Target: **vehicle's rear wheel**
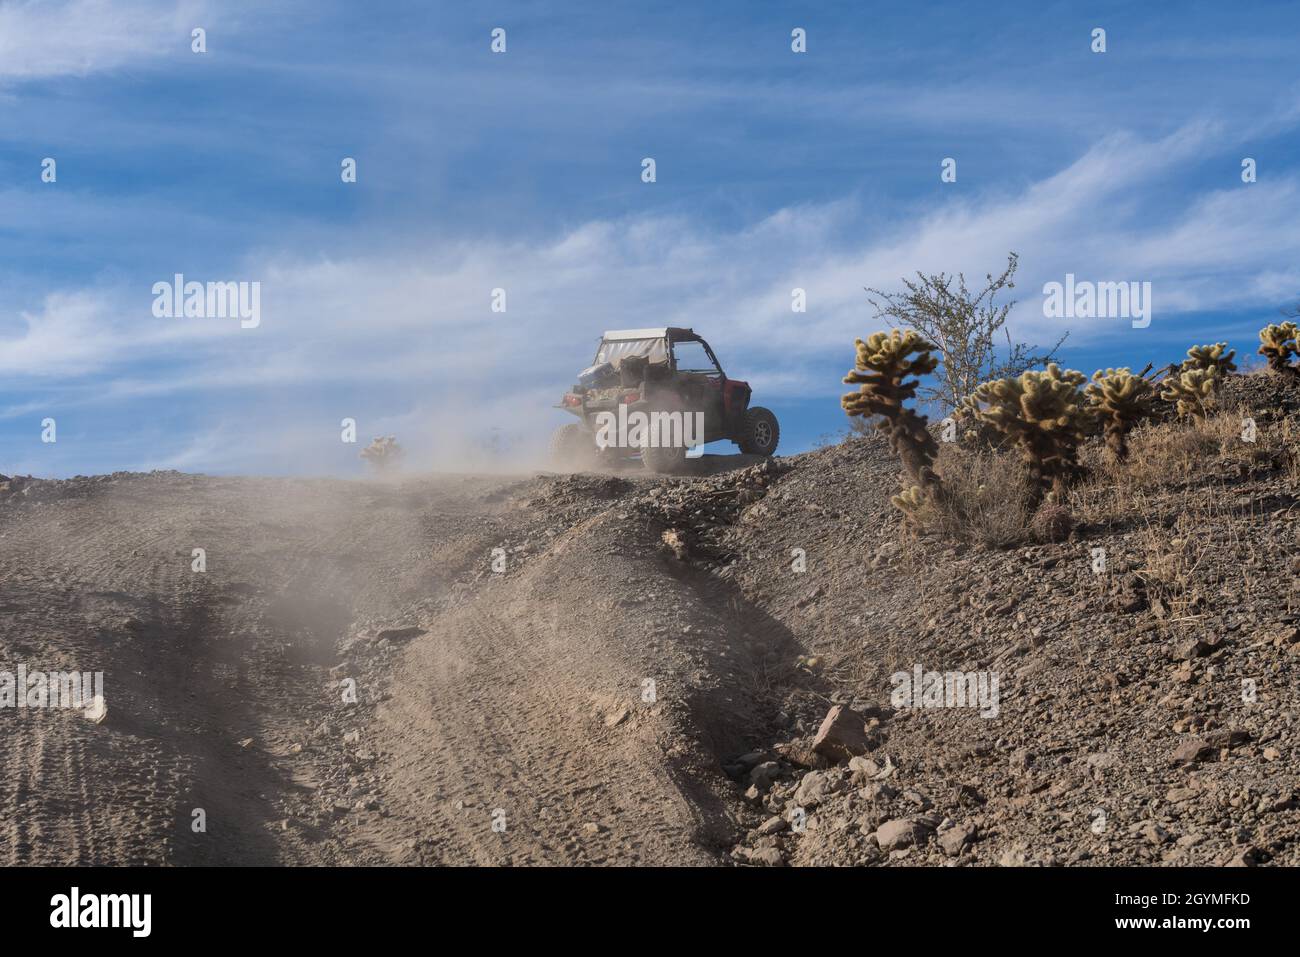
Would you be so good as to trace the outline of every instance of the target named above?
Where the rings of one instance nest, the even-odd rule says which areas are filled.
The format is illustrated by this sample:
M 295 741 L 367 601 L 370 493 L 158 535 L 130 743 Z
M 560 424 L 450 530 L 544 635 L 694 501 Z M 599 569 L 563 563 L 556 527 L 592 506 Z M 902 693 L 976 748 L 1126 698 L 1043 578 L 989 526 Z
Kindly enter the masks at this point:
M 643 447 L 641 456 L 643 465 L 652 472 L 663 474 L 669 474 L 679 472 L 684 469 L 687 451 L 685 447 L 656 447 Z
M 598 463 L 597 455 L 598 451 L 592 434 L 580 424 L 571 423 L 560 426 L 552 435 L 549 448 L 551 464 L 556 468 L 563 470 L 581 471 L 595 468 Z
M 753 407 L 746 412 L 740 431 L 735 440 L 741 451 L 747 454 L 770 456 L 774 454 L 779 442 L 780 431 L 776 416 L 769 410 L 762 407 Z

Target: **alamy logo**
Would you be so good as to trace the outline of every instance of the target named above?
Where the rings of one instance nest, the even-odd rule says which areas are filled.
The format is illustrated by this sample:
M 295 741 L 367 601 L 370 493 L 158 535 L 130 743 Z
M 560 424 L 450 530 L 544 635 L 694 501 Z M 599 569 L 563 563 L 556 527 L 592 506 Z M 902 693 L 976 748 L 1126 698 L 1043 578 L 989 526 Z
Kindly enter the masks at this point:
M 1043 288 L 1043 315 L 1048 318 L 1132 318 L 1132 328 L 1145 328 L 1150 325 L 1152 314 L 1152 284 L 1148 281 L 1106 282 L 1076 281 L 1073 273 L 1066 273 L 1065 282 L 1047 282 Z
M 75 708 L 93 712 L 103 709 L 103 672 L 47 672 L 28 669 L 25 664 L 20 664 L 16 672 L 0 671 L 0 708 Z
M 912 708 L 916 709 L 969 707 L 978 708 L 982 718 L 996 718 L 999 713 L 999 678 L 995 672 L 946 672 L 926 671 L 918 663 L 911 672 L 899 671 L 890 676 L 893 687 L 891 702 L 895 708 Z
M 155 298 L 151 309 L 156 318 L 239 318 L 241 328 L 257 328 L 260 324 L 260 281 L 218 282 L 201 283 L 196 281 L 185 281 L 183 274 L 175 274 L 173 282 L 161 281 L 153 284 L 152 291 Z
M 134 937 L 143 938 L 151 934 L 151 894 L 81 894 L 78 887 L 73 886 L 69 894 L 56 894 L 51 899 L 50 926 L 56 928 L 131 928 Z
M 660 411 L 646 412 L 640 410 L 629 412 L 626 405 L 619 405 L 617 414 L 607 411 L 596 414 L 595 442 L 600 449 L 615 448 L 693 448 L 704 443 L 704 412 Z

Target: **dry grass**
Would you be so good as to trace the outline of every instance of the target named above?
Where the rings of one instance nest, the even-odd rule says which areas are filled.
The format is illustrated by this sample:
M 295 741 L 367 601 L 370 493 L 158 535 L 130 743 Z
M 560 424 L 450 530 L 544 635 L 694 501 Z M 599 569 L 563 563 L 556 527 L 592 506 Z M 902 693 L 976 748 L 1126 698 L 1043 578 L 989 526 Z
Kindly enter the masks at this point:
M 1166 487 L 1173 481 L 1184 481 L 1204 473 L 1206 466 L 1216 462 L 1227 444 L 1240 441 L 1241 416 L 1221 412 L 1202 419 L 1186 419 L 1147 425 L 1135 429 L 1130 438 L 1130 456 L 1126 463 L 1104 462 L 1101 467 L 1111 481 L 1131 489 L 1148 489 Z
M 974 452 L 950 443 L 941 446 L 936 465 L 947 493 L 959 506 L 954 509 L 932 508 L 918 518 L 924 528 L 949 538 L 982 545 L 989 548 L 1007 548 L 1022 544 L 1030 539 L 1033 513 L 1027 506 L 1028 490 L 1017 455 L 1007 452 Z
M 1249 409 L 1223 408 L 1202 419 L 1186 417 L 1142 424 L 1129 435 L 1129 459 L 1118 464 L 1099 440 L 1088 441 L 1079 451 L 1087 478 L 1070 488 L 1063 503 L 1078 525 L 1148 527 L 1154 538 L 1169 537 L 1170 501 L 1185 498 L 1184 506 L 1205 518 L 1234 500 L 1232 484 L 1282 468 L 1284 480 L 1300 485 L 1300 415 L 1269 422 L 1255 421 L 1254 442 L 1243 435 Z M 949 495 L 961 506 L 955 509 L 928 508 L 915 517 L 920 528 L 949 539 L 1001 550 L 1034 541 L 1033 514 L 1025 505 L 1027 491 L 1022 464 L 1014 452 L 942 443 L 935 466 Z M 1169 567 L 1170 558 L 1152 555 L 1150 572 L 1153 582 L 1169 582 L 1168 595 L 1176 598 L 1177 582 L 1186 576 Z

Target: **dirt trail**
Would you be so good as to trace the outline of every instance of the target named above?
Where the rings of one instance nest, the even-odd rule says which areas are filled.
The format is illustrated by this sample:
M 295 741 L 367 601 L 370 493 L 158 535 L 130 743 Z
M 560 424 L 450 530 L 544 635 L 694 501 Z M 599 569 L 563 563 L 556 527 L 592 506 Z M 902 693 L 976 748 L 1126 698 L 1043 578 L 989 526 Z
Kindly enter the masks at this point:
M 630 520 L 617 503 L 647 484 L 592 478 L 579 494 L 548 501 L 554 478 L 438 478 L 393 484 L 212 478 L 156 472 L 36 484 L 0 509 L 0 669 L 103 671 L 109 718 L 100 726 L 67 709 L 0 709 L 6 772 L 0 779 L 0 861 L 7 864 L 528 863 L 621 862 L 710 863 L 734 843 L 737 826 L 716 749 L 733 749 L 750 717 L 739 685 L 745 669 L 718 672 L 717 654 L 742 663 L 780 637 L 733 627 L 711 605 L 718 589 L 665 559 L 654 523 Z M 191 570 L 193 548 L 206 549 L 206 572 Z M 496 547 L 508 547 L 502 573 L 490 570 Z M 355 681 L 356 703 L 343 700 Z

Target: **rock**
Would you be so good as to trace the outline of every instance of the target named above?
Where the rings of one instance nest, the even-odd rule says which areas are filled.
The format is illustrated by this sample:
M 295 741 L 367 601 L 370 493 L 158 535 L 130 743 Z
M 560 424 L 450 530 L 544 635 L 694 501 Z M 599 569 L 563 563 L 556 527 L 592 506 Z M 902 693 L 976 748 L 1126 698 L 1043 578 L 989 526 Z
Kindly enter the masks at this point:
M 1148 822 L 1140 828 L 1139 833 L 1150 844 L 1157 846 L 1170 842 L 1172 839 L 1171 835 L 1163 828 L 1154 822 Z
M 1254 867 L 1258 863 L 1257 858 L 1257 852 L 1255 848 L 1250 846 L 1233 851 L 1224 862 L 1222 866 L 1235 867 Z
M 861 775 L 865 778 L 869 779 L 880 773 L 882 769 L 878 763 L 871 759 L 860 756 L 855 756 L 849 760 L 848 767 L 850 771 L 855 775 Z
M 814 738 L 812 749 L 833 761 L 844 761 L 863 754 L 877 744 L 866 731 L 866 722 L 863 716 L 843 705 L 836 705 L 830 709 Z
M 769 847 L 752 850 L 748 856 L 750 863 L 760 866 L 773 867 L 785 867 L 785 862 L 779 850 Z
M 1219 729 L 1208 733 L 1205 737 L 1205 741 L 1211 748 L 1232 748 L 1248 742 L 1250 738 L 1249 733 L 1239 729 Z
M 897 796 L 898 791 L 885 782 L 871 781 L 864 785 L 858 792 L 861 798 L 870 801 L 888 801 Z
M 777 816 L 772 816 L 765 821 L 756 829 L 759 834 L 765 836 L 782 832 L 789 828 L 789 824 L 784 818 Z
M 887 541 L 878 547 L 870 563 L 872 568 L 878 568 L 890 562 L 899 555 L 901 551 L 901 547 L 898 543 L 891 541 Z
M 837 790 L 832 780 L 826 772 L 818 771 L 811 771 L 804 776 L 793 798 L 794 802 L 801 807 L 809 808 L 814 807 L 831 797 Z
M 888 851 L 923 844 L 927 841 L 934 827 L 933 823 L 925 818 L 904 818 L 886 822 L 876 830 L 875 835 L 878 844 L 882 850 Z
M 778 745 L 775 749 L 777 753 L 791 764 L 801 768 L 817 770 L 823 770 L 829 767 L 830 763 L 825 756 L 814 751 L 806 740 L 797 740 Z
M 1033 754 L 1027 749 L 1022 747 L 1014 750 L 1009 757 L 1009 767 L 1013 773 L 1022 772 L 1028 769 L 1033 763 Z
M 1206 760 L 1212 755 L 1214 750 L 1206 741 L 1194 738 L 1187 740 L 1180 744 L 1171 757 L 1171 763 L 1185 766 Z
M 1192 639 L 1179 645 L 1175 650 L 1175 660 L 1186 661 L 1206 656 L 1219 648 L 1223 640 L 1219 635 L 1205 639 Z
M 965 847 L 974 842 L 978 833 L 975 824 L 966 824 L 955 826 L 939 833 L 938 842 L 944 853 L 950 857 L 958 857 Z
M 1277 747 L 1270 746 L 1263 749 L 1262 756 L 1266 761 L 1273 761 L 1280 760 L 1282 756 L 1281 752 Z
M 772 783 L 781 774 L 781 767 L 777 762 L 768 761 L 755 766 L 750 772 L 750 783 L 760 791 L 764 792 L 769 789 Z

